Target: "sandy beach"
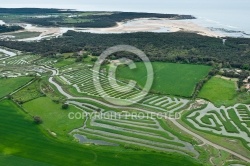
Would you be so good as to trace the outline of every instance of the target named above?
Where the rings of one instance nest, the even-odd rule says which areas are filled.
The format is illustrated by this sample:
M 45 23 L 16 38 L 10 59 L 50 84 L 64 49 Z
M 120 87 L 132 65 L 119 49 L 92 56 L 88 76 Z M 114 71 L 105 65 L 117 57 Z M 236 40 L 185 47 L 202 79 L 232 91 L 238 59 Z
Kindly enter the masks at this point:
M 34 26 L 30 24 L 27 24 L 24 28 L 26 29 L 23 31 L 34 32 L 39 32 L 42 34 L 39 36 L 45 36 L 54 34 L 55 35 L 59 35 L 61 34 L 61 30 L 60 28 L 48 27 L 42 27 Z
M 98 33 L 121 33 L 142 32 L 176 32 L 180 31 L 189 32 L 193 32 L 201 35 L 215 37 L 223 37 L 223 35 L 217 32 L 211 31 L 210 29 L 203 27 L 200 25 L 194 23 L 189 20 L 181 20 L 161 19 L 152 19 L 146 18 L 144 19 L 139 19 L 133 20 L 126 22 L 119 22 L 117 26 L 108 28 L 89 28 L 88 30 L 89 32 Z

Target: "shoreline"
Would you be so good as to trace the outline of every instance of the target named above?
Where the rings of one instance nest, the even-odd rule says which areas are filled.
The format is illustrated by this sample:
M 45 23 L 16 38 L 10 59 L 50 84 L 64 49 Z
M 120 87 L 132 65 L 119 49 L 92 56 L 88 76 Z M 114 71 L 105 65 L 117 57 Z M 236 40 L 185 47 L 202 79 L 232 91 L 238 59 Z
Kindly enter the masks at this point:
M 173 32 L 179 32 L 179 31 L 195 33 L 206 36 L 215 37 L 225 37 L 225 36 L 217 32 L 215 32 L 211 30 L 210 29 L 194 23 L 190 20 L 188 19 L 182 20 L 166 19 L 160 18 L 156 19 L 148 18 L 143 18 L 141 19 L 136 19 L 124 22 L 119 22 L 118 21 L 117 26 L 106 28 L 89 28 L 86 30 L 75 30 L 78 31 L 82 32 L 103 33 L 124 33 L 145 32 L 168 32 L 166 33 Z
M 24 30 L 20 31 L 13 32 L 11 33 L 26 32 L 39 32 L 41 33 L 38 37 L 19 39 L 16 41 L 38 41 L 44 38 L 51 37 L 57 37 L 61 36 L 68 31 L 71 30 L 78 32 L 85 32 L 105 34 L 114 33 L 114 34 L 119 33 L 127 33 L 144 32 L 165 33 L 182 32 L 191 33 L 195 33 L 200 35 L 218 38 L 233 37 L 238 38 L 236 37 L 241 37 L 250 38 L 250 34 L 248 34 L 242 31 L 234 31 L 227 29 L 223 27 L 219 28 L 211 23 L 211 26 L 207 27 L 207 25 L 202 24 L 202 21 L 197 18 L 195 19 L 184 19 L 178 20 L 180 19 L 157 18 L 158 19 L 152 18 L 138 18 L 140 19 L 135 19 L 116 23 L 118 24 L 112 27 L 102 28 L 88 28 L 66 27 L 46 27 L 38 26 L 30 24 L 20 23 L 19 25 L 25 28 Z M 5 35 L 4 33 L 0 35 Z

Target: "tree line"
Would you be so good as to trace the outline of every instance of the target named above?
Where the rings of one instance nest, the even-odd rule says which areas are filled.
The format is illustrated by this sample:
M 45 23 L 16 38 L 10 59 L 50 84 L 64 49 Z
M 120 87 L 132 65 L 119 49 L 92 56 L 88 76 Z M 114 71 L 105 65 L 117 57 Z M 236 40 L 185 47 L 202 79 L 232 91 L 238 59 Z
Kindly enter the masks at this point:
M 26 43 L 28 42 L 8 41 L 0 41 L 0 45 L 3 46 L 19 50 L 39 54 L 46 56 L 53 56 L 59 53 L 76 52 L 82 50 L 87 51 L 98 57 L 103 51 L 109 47 L 122 44 L 132 45 L 140 49 L 145 52 L 151 61 L 173 62 L 184 63 L 201 64 L 212 65 L 219 64 L 223 67 L 231 68 L 232 67 L 246 69 L 250 69 L 250 39 L 242 38 L 227 38 L 227 42 L 223 45 L 222 39 L 198 35 L 198 34 L 180 32 L 172 33 L 153 33 L 147 32 L 116 34 L 98 34 L 69 31 L 62 36 L 62 37 L 34 42 Z M 112 59 L 117 59 L 125 56 L 135 61 L 141 61 L 138 57 L 132 54 L 124 52 L 118 52 L 109 57 Z
M 0 33 L 12 32 L 15 31 L 22 30 L 25 29 L 19 26 L 12 26 L 0 25 Z

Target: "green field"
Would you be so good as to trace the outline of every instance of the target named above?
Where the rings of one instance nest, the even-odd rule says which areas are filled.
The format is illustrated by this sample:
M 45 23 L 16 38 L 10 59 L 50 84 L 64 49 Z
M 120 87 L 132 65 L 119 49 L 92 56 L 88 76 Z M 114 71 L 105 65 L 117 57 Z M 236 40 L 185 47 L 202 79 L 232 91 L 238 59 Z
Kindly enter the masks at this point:
M 126 150 L 119 147 L 114 147 L 90 146 L 85 146 L 67 142 L 67 141 L 62 142 L 48 136 L 41 126 L 34 124 L 31 117 L 18 108 L 14 103 L 8 100 L 0 101 L 0 133 L 1 137 L 0 146 L 0 161 L 1 165 L 49 165 L 58 165 L 62 166 L 75 165 L 138 165 L 167 165 L 171 166 L 182 165 L 199 165 L 190 158 L 173 154 L 168 155 L 160 153 L 141 151 Z
M 15 101 L 21 104 L 22 103 L 26 102 L 33 99 L 43 96 L 43 94 L 40 89 L 40 83 L 38 81 L 34 81 L 33 83 L 29 85 L 24 88 L 23 88 L 19 91 L 13 95 L 12 96 Z
M 212 67 L 201 65 L 179 64 L 169 63 L 155 62 L 151 62 L 154 70 L 154 81 L 153 85 L 151 89 L 152 92 L 156 92 L 164 94 L 177 95 L 179 96 L 190 97 L 194 91 L 196 84 L 207 75 L 211 68 Z M 127 66 L 122 66 L 118 67 L 117 74 L 118 78 L 133 80 L 137 81 L 140 86 L 144 86 L 147 78 L 146 73 L 145 65 L 142 63 L 136 63 L 137 68 L 130 70 Z
M 22 86 L 29 82 L 32 78 L 30 77 L 20 77 L 16 78 L 0 78 L 0 98 L 5 96 Z
M 41 97 L 26 103 L 22 105 L 26 110 L 27 112 L 33 116 L 38 116 L 42 118 L 43 122 L 43 124 L 42 124 L 45 129 L 50 131 L 56 133 L 58 138 L 64 139 L 64 137 L 68 137 L 68 133 L 74 129 L 83 126 L 83 120 L 69 120 L 68 115 L 69 112 L 82 112 L 82 111 L 73 106 L 68 106 L 70 107 L 66 110 L 61 109 L 62 104 L 58 104 L 52 101 L 50 98 L 46 97 Z
M 54 67 L 58 68 L 73 64 L 74 62 L 75 64 L 75 59 L 73 58 L 69 58 L 67 59 L 63 59 L 59 61 L 55 64 L 54 63 Z M 67 54 L 63 55 L 66 56 L 67 56 Z
M 221 78 L 217 77 L 213 77 L 204 85 L 199 94 L 198 97 L 206 99 L 212 102 L 216 105 L 231 105 L 235 103 L 235 98 L 237 95 L 236 86 L 236 82 L 234 81 L 228 80 Z

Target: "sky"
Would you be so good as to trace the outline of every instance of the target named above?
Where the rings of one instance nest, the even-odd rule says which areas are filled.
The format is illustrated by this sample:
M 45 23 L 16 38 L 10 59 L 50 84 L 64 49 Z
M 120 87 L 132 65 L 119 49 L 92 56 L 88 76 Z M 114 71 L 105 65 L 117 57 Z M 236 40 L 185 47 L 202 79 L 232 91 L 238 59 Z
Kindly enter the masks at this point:
M 245 10 L 249 9 L 249 0 L 90 0 L 86 1 L 82 0 L 1 0 L 0 7 L 40 7 L 63 8 L 68 8 L 81 10 L 112 11 L 134 11 L 155 12 L 168 13 L 177 12 L 181 14 L 188 14 L 202 10 L 218 10 L 222 8 L 230 10 L 240 9 Z

